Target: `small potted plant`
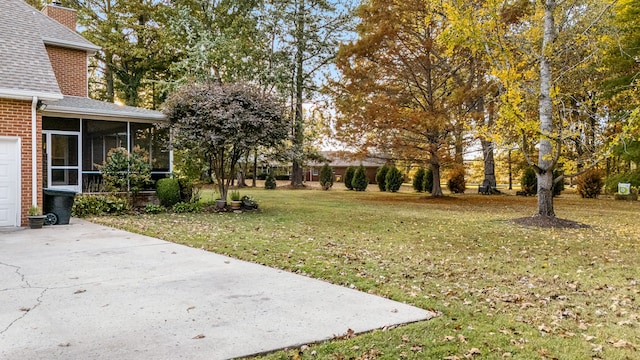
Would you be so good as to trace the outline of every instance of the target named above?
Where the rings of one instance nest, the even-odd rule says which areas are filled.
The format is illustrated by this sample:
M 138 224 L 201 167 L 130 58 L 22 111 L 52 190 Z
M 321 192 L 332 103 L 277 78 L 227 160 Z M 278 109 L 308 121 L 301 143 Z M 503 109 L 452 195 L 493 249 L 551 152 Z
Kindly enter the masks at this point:
M 231 204 L 231 209 L 234 210 L 241 210 L 242 208 L 242 203 L 239 191 L 235 190 L 230 192 Z
M 29 227 L 32 229 L 38 229 L 42 228 L 46 219 L 46 216 L 42 215 L 42 214 L 38 206 L 34 205 L 29 208 L 28 213 Z

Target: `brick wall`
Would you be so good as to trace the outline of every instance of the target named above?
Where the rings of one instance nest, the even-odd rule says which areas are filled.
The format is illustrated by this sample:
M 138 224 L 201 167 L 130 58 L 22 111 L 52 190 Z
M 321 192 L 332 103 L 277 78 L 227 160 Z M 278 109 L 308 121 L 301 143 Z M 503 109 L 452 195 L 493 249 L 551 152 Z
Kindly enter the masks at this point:
M 56 20 L 65 26 L 74 31 L 76 31 L 77 14 L 75 10 L 55 5 L 50 4 L 43 7 L 42 13 Z
M 87 53 L 81 50 L 77 50 L 47 45 L 46 48 L 58 83 L 62 93 L 66 95 L 84 97 L 88 97 L 87 80 L 88 73 L 87 62 Z
M 32 173 L 31 152 L 32 143 L 31 132 L 31 101 L 26 101 L 3 99 L 0 98 L 0 135 L 5 136 L 21 137 L 22 146 L 21 153 L 21 182 L 22 186 L 21 193 L 21 224 L 26 227 L 28 210 L 32 204 L 31 194 L 34 178 Z M 38 113 L 36 126 L 37 130 L 36 142 L 37 146 L 37 173 L 35 178 L 38 184 L 37 189 L 42 189 L 42 137 L 41 133 L 42 125 L 42 118 Z M 42 195 L 42 191 L 38 191 L 38 206 L 42 209 L 43 204 Z

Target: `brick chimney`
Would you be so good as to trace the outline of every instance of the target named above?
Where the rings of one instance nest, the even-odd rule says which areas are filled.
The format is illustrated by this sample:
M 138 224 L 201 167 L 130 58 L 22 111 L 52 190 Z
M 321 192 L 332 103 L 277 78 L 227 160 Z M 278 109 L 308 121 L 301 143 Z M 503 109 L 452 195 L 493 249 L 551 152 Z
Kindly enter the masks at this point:
M 51 4 L 46 5 L 42 10 L 42 13 L 52 18 L 68 28 L 75 32 L 77 23 L 77 14 L 76 10 L 68 8 L 62 7 L 60 3 L 54 0 Z

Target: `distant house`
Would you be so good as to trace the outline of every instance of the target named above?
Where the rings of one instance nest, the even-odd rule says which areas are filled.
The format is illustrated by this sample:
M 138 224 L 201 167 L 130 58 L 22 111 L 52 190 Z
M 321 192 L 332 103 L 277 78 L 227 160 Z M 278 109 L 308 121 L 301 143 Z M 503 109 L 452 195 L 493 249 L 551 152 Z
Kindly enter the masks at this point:
M 116 147 L 124 147 L 131 151 L 135 146 L 144 149 L 150 156 L 154 177 L 163 177 L 171 171 L 171 156 L 164 147 L 169 137 L 155 128 L 154 124 L 165 119 L 161 112 L 99 101 L 88 98 L 88 57 L 101 49 L 76 33 L 76 11 L 56 5 L 48 5 L 40 12 L 19 0 L 1 0 L 0 5 L 0 226 L 25 226 L 28 208 L 35 204 L 42 208 L 42 188 L 64 189 L 82 192 L 101 176 L 95 165 L 103 162 L 109 150 Z
M 332 168 L 334 172 L 334 181 L 343 181 L 344 175 L 348 167 L 357 167 L 361 165 L 365 167 L 366 172 L 369 183 L 376 183 L 375 176 L 378 168 L 386 164 L 387 160 L 379 158 L 369 157 L 362 160 L 353 159 L 353 155 L 342 152 L 323 152 L 322 155 L 329 160 L 329 164 Z M 305 169 L 304 177 L 305 181 L 319 181 L 319 174 L 320 170 L 324 164 L 324 162 L 311 162 Z

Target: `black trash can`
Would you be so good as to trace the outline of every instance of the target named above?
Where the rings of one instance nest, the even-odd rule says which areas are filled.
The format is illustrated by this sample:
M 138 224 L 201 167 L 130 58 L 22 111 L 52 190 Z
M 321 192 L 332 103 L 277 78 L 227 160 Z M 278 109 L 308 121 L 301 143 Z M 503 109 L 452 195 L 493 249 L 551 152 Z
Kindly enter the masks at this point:
M 54 189 L 43 189 L 44 197 L 44 213 L 47 218 L 46 220 L 48 224 L 52 225 L 59 224 L 69 224 L 75 195 L 75 191 L 70 191 Z

